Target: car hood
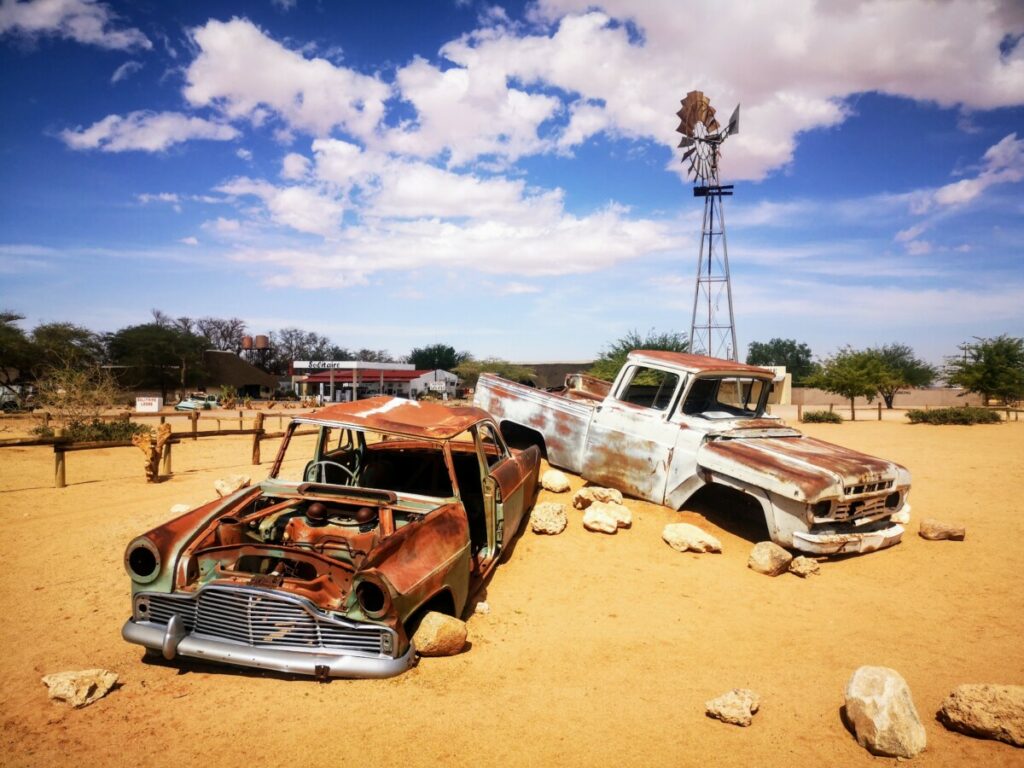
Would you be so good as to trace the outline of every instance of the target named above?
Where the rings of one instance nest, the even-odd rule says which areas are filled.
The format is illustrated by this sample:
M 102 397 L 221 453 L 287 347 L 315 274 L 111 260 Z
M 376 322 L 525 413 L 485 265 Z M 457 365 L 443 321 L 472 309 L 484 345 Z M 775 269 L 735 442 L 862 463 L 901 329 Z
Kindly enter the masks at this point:
M 864 487 L 891 480 L 891 488 L 910 485 L 909 471 L 896 463 L 806 436 L 768 436 L 710 439 L 698 449 L 697 462 L 701 468 L 737 479 L 791 499 L 811 503 L 821 499 L 864 492 Z

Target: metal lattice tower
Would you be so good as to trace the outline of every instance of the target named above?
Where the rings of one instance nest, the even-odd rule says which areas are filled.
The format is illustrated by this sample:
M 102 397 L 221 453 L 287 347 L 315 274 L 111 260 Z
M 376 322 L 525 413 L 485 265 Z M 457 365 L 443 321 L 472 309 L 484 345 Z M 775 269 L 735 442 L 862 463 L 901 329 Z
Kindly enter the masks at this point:
M 734 111 L 726 128 L 722 131 L 708 99 L 701 91 L 691 91 L 682 102 L 678 115 L 681 121 L 677 131 L 684 134 L 678 148 L 686 148 L 681 161 L 690 163 L 687 172 L 694 180 L 693 196 L 705 198 L 700 248 L 698 254 L 694 299 L 689 338 L 690 352 L 728 359 L 737 360 L 738 350 L 722 197 L 732 195 L 733 185 L 719 185 L 718 164 L 721 145 L 728 136 L 739 131 L 739 105 Z

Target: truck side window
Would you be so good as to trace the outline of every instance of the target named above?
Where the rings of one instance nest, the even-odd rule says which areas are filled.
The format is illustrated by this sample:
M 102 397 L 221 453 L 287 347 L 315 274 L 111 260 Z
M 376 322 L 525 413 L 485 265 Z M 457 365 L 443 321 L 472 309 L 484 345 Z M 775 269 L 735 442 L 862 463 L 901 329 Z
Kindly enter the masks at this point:
M 624 402 L 656 410 L 663 411 L 669 407 L 679 382 L 679 378 L 677 374 L 650 368 L 637 366 L 633 370 L 632 376 L 628 384 L 620 393 L 619 399 Z

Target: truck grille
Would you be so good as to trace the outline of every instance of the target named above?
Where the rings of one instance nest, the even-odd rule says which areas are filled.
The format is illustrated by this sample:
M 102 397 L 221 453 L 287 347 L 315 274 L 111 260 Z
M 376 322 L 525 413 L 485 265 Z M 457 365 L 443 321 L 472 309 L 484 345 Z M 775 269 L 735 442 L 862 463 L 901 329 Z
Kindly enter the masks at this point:
M 299 598 L 246 588 L 211 586 L 200 590 L 197 596 L 176 594 L 145 593 L 137 598 L 136 618 L 165 626 L 173 615 L 180 616 L 187 632 L 250 646 L 307 651 L 327 651 L 376 655 L 389 655 L 393 644 L 392 631 L 382 627 L 342 622 L 323 615 Z M 144 614 L 138 608 L 143 603 L 146 607 Z

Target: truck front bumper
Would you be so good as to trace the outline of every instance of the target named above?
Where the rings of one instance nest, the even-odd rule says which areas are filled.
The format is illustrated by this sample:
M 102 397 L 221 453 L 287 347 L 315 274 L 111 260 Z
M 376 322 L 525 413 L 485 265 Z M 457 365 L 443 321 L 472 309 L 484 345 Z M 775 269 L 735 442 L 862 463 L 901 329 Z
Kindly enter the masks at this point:
M 166 625 L 129 619 L 122 628 L 122 636 L 125 640 L 161 653 L 169 660 L 182 656 L 206 661 L 322 678 L 383 678 L 397 675 L 412 666 L 415 660 L 415 652 L 411 643 L 406 653 L 400 657 L 372 656 L 358 656 L 353 654 L 322 652 L 309 652 L 270 648 L 255 647 L 219 638 L 187 633 L 182 623 L 173 619 Z
M 820 529 L 813 531 L 793 531 L 793 548 L 805 553 L 823 555 L 865 553 L 885 548 L 900 542 L 905 529 L 901 524 L 887 522 L 876 528 L 856 531 Z

